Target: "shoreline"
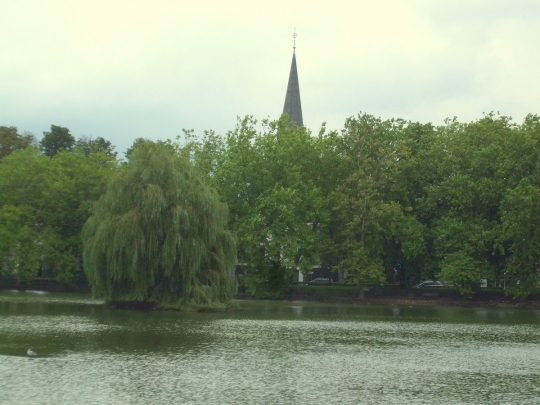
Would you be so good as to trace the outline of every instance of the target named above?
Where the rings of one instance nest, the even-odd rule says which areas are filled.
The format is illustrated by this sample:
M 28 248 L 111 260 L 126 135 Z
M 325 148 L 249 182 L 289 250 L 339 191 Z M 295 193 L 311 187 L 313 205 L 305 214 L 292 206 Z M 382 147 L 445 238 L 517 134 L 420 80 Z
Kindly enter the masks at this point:
M 496 300 L 468 298 L 434 297 L 406 297 L 400 296 L 368 297 L 363 300 L 359 298 L 336 296 L 330 296 L 322 298 L 310 297 L 302 295 L 288 295 L 290 296 L 274 299 L 277 301 L 301 301 L 325 303 L 340 304 L 373 305 L 381 305 L 411 307 L 452 307 L 475 308 L 509 309 L 528 310 L 540 310 L 540 301 L 518 301 L 511 298 L 505 297 L 507 299 Z M 239 293 L 235 298 L 236 300 L 257 301 L 263 300 L 268 298 L 259 299 L 245 293 Z
M 480 290 L 471 298 L 463 297 L 457 290 L 443 289 L 438 290 L 430 289 L 402 288 L 398 286 L 387 286 L 366 292 L 366 297 L 362 301 L 358 295 L 358 289 L 352 286 L 328 286 L 294 285 L 281 295 L 272 300 L 320 302 L 343 304 L 372 305 L 406 306 L 413 307 L 439 307 L 492 308 L 509 309 L 540 310 L 540 294 L 536 294 L 525 299 L 517 299 L 504 295 L 504 291 L 498 290 Z M 47 279 L 37 279 L 28 284 L 17 285 L 14 280 L 0 278 L 0 290 L 41 291 L 64 293 L 68 292 L 90 294 L 90 287 L 85 284 L 70 286 L 63 285 L 55 281 Z M 175 305 L 163 305 L 159 310 L 181 310 L 190 307 L 191 311 L 198 311 L 213 310 L 205 306 L 188 306 L 181 305 L 182 309 Z M 148 310 L 157 309 L 154 304 L 143 303 L 137 304 L 121 304 L 112 302 L 108 305 L 112 307 L 134 306 L 138 309 Z M 234 300 L 260 300 L 273 298 L 257 298 L 247 293 L 241 289 L 235 296 Z M 215 309 L 223 311 L 228 309 L 223 308 Z
M 408 306 L 413 307 L 453 307 L 476 308 L 514 309 L 532 310 L 536 310 L 540 309 L 540 302 L 513 302 L 499 301 L 469 300 L 465 299 L 461 300 L 445 299 L 432 299 L 410 298 L 396 298 L 392 299 L 386 298 L 374 298 L 361 301 L 356 301 L 357 304 L 374 305 Z

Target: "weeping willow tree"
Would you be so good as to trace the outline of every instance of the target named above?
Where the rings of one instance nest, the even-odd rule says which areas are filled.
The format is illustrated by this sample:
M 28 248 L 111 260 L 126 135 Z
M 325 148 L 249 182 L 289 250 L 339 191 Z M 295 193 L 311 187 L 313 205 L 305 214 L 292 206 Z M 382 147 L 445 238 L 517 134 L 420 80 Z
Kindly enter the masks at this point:
M 236 280 L 233 274 L 236 256 L 235 237 L 226 229 L 228 213 L 227 206 L 219 201 L 217 194 L 205 185 L 195 176 L 190 162 L 177 155 L 164 145 L 147 141 L 131 153 L 129 163 L 110 183 L 106 192 L 94 207 L 93 215 L 87 221 L 82 231 L 84 268 L 92 288 L 93 296 L 113 301 L 152 301 L 165 304 L 202 305 L 212 306 L 229 302 L 236 292 Z

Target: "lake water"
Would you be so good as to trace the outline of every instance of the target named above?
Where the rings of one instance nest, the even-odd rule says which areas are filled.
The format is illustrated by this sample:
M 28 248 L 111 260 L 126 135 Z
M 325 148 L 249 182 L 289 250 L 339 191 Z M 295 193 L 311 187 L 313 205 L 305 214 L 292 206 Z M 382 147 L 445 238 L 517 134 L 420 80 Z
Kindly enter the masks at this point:
M 0 291 L 0 404 L 327 404 L 540 404 L 540 311 L 454 308 L 424 308 L 346 305 L 297 302 L 242 301 L 237 312 L 195 314 L 157 311 L 143 312 L 107 309 L 85 295 Z M 25 353 L 30 346 L 39 355 L 29 359 Z

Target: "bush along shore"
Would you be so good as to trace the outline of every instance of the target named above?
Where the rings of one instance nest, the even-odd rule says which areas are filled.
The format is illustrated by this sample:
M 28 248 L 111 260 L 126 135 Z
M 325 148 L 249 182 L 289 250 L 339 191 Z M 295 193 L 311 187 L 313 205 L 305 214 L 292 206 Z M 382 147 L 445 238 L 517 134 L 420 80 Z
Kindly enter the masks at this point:
M 203 305 L 195 303 L 184 302 L 180 301 L 174 304 L 166 304 L 155 301 L 110 301 L 105 304 L 108 308 L 147 311 L 159 310 L 164 311 L 198 312 L 227 312 L 234 311 L 239 306 L 233 301 L 226 303 L 215 304 L 209 305 Z
M 335 303 L 351 303 L 377 305 L 437 306 L 495 307 L 500 308 L 540 309 L 540 294 L 531 295 L 525 299 L 517 299 L 507 296 L 503 290 L 497 289 L 481 289 L 468 296 L 462 295 L 458 290 L 451 288 L 431 289 L 409 288 L 396 285 L 378 286 L 366 292 L 364 298 L 360 298 L 358 286 L 346 285 L 308 285 L 298 284 L 292 286 L 279 297 L 275 299 L 313 301 Z M 254 297 L 240 288 L 235 299 L 256 299 Z
M 163 303 L 151 300 L 145 301 L 115 300 L 104 301 L 104 305 L 110 308 L 117 309 L 144 310 L 142 311 L 161 310 L 179 311 L 190 312 L 223 312 L 233 310 L 238 307 L 234 301 L 220 303 L 215 303 L 211 305 L 204 305 L 193 303 L 179 301 L 178 303 Z M 68 293 L 91 294 L 91 288 L 87 282 L 74 283 L 70 285 L 61 283 L 52 278 L 39 277 L 29 282 L 23 282 L 11 277 L 0 277 L 0 290 L 35 291 L 44 291 L 52 293 Z
M 358 287 L 343 285 L 308 285 L 296 284 L 275 299 L 286 300 L 296 300 L 338 303 L 350 303 L 380 305 L 435 306 L 459 306 L 540 309 L 540 294 L 531 295 L 525 299 L 515 299 L 506 295 L 502 289 L 481 289 L 468 297 L 451 288 L 433 289 L 403 288 L 397 285 L 377 287 L 365 293 L 365 298 L 360 300 Z M 0 277 L 0 289 L 11 290 L 38 290 L 52 292 L 90 293 L 90 287 L 84 283 L 72 285 L 63 284 L 49 278 L 38 278 L 28 283 L 18 283 L 16 279 Z M 112 301 L 105 304 L 111 308 L 145 310 L 217 311 L 226 311 L 235 309 L 234 303 L 213 308 L 194 305 L 168 305 L 148 302 Z M 235 297 L 238 300 L 252 300 L 257 299 L 240 287 Z

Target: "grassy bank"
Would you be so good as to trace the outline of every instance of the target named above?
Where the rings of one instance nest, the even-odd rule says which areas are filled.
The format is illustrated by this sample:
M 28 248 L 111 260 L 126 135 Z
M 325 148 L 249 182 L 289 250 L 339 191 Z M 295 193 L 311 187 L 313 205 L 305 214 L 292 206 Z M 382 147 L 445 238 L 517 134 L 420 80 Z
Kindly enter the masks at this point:
M 208 304 L 199 304 L 179 302 L 174 304 L 168 303 L 166 304 L 157 302 L 147 301 L 142 302 L 138 301 L 111 301 L 104 303 L 107 307 L 115 309 L 124 309 L 146 311 L 154 311 L 152 310 L 167 311 L 194 312 L 223 312 L 232 311 L 239 306 L 235 302 Z
M 75 283 L 70 285 L 61 283 L 50 277 L 37 277 L 28 283 L 20 282 L 16 279 L 11 277 L 0 277 L 0 289 L 25 290 L 35 290 L 51 292 L 69 292 L 90 293 L 91 289 L 87 282 L 80 283 Z
M 361 301 L 358 287 L 337 284 L 329 285 L 316 285 L 294 284 L 279 299 L 345 303 L 421 306 L 459 306 L 515 308 L 525 308 L 540 309 L 540 294 L 532 295 L 525 299 L 519 300 L 506 296 L 502 290 L 488 289 L 480 289 L 471 297 L 462 296 L 457 290 L 448 288 L 434 289 L 403 288 L 398 285 L 375 286 L 365 293 L 365 299 Z M 28 284 L 17 283 L 16 279 L 0 277 L 0 289 L 37 290 L 52 292 L 67 292 L 90 293 L 90 288 L 87 284 L 73 285 L 65 285 L 48 278 L 37 278 Z M 165 310 L 195 312 L 234 310 L 234 303 L 211 305 L 139 303 L 117 301 L 108 303 L 108 307 L 145 310 Z M 256 298 L 240 290 L 236 297 L 238 299 L 256 299 Z
M 525 308 L 540 309 L 540 295 L 534 295 L 522 300 L 517 300 L 505 295 L 503 290 L 487 289 L 481 289 L 471 297 L 462 296 L 457 290 L 448 288 L 436 289 L 403 288 L 396 285 L 378 286 L 365 293 L 365 300 L 360 299 L 359 287 L 342 285 L 303 285 L 299 284 L 293 286 L 282 295 L 281 299 L 344 303 L 420 306 L 458 306 L 516 308 Z M 257 299 L 245 293 L 238 293 L 237 299 Z

